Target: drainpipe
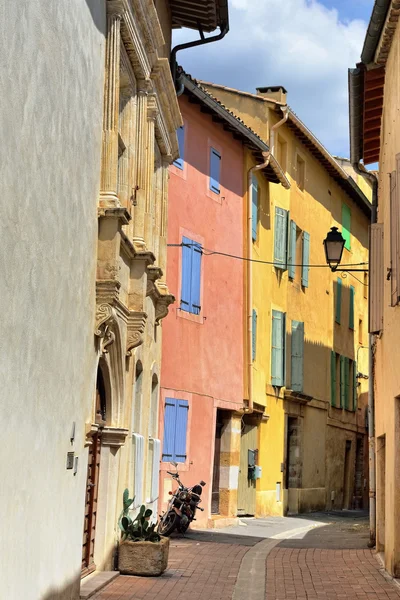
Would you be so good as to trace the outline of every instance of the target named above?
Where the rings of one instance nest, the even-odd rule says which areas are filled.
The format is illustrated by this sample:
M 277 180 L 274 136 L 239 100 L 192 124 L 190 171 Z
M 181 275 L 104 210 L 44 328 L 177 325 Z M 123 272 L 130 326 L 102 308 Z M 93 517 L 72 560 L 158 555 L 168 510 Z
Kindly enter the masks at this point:
M 375 410 L 374 385 L 374 358 L 375 336 L 369 333 L 369 379 L 368 402 L 368 425 L 369 447 L 369 506 L 370 528 L 370 538 L 369 547 L 374 547 L 376 543 L 376 465 L 375 442 L 375 423 L 374 414 Z M 361 169 L 359 162 L 354 162 L 353 167 L 358 174 L 367 178 L 372 184 L 371 224 L 377 223 L 378 182 L 376 176 Z M 369 292 L 369 303 L 371 296 Z
M 252 177 L 253 173 L 263 169 L 269 165 L 270 159 L 273 155 L 275 139 L 275 132 L 281 125 L 287 121 L 289 114 L 289 108 L 286 106 L 281 108 L 284 113 L 283 118 L 274 125 L 270 131 L 270 138 L 269 142 L 270 150 L 262 153 L 264 162 L 249 169 L 248 174 L 248 188 L 247 192 L 248 204 L 247 250 L 247 256 L 249 260 L 247 262 L 247 301 L 248 313 L 247 317 L 248 325 L 248 389 L 249 403 L 246 412 L 248 414 L 253 412 L 253 369 L 252 346 L 252 336 L 253 332 L 252 323 L 253 298 L 252 283 L 252 189 Z
M 171 50 L 170 61 L 170 65 L 173 81 L 175 86 L 177 90 L 177 96 L 179 96 L 183 93 L 184 89 L 183 84 L 179 80 L 179 76 L 177 76 L 177 65 L 176 56 L 178 51 L 190 48 L 218 41 L 224 38 L 229 30 L 229 26 L 228 22 L 223 25 L 221 25 L 219 34 L 206 38 L 205 39 L 203 31 L 199 25 L 199 29 L 200 39 L 193 41 L 177 45 Z

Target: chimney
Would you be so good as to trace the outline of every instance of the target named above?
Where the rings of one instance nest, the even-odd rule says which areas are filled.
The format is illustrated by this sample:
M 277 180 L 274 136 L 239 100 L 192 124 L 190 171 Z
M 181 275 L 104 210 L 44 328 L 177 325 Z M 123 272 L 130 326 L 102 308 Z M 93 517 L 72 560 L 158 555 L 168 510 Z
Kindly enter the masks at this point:
M 287 104 L 287 90 L 282 86 L 268 86 L 256 88 L 257 94 L 266 98 L 277 101 L 283 104 Z

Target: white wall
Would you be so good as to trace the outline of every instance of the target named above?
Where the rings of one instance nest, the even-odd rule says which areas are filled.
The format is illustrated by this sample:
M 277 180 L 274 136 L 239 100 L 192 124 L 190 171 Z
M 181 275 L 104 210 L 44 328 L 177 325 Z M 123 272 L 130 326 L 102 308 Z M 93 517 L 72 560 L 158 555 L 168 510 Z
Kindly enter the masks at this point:
M 95 273 L 97 231 L 96 209 L 100 175 L 105 29 L 105 0 L 0 0 L 0 20 L 2 24 L 0 84 L 0 188 L 1 208 L 0 231 L 0 311 L 2 318 L 0 341 L 0 398 L 1 420 L 0 501 L 1 526 L 0 549 L 0 597 L 9 600 L 49 600 L 55 598 L 75 598 L 80 573 L 87 452 L 84 448 L 84 421 L 89 420 L 95 383 L 96 357 L 94 346 Z M 66 452 L 72 449 L 80 456 L 77 476 L 66 470 Z M 73 421 L 77 424 L 75 445 L 71 448 L 69 439 Z

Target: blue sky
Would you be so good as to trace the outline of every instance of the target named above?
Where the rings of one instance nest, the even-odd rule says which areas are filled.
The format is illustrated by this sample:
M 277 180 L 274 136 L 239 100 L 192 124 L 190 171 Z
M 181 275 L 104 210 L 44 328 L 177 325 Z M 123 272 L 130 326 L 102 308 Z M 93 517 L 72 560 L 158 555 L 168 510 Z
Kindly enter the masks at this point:
M 284 85 L 288 91 L 288 102 L 291 107 L 327 148 L 333 154 L 348 156 L 348 112 L 347 69 L 354 66 L 359 59 L 374 0 L 229 0 L 230 10 L 230 31 L 224 40 L 205 46 L 178 52 L 178 61 L 193 77 L 252 92 L 258 87 L 269 85 Z M 174 43 L 195 39 L 196 33 L 189 30 L 175 32 Z

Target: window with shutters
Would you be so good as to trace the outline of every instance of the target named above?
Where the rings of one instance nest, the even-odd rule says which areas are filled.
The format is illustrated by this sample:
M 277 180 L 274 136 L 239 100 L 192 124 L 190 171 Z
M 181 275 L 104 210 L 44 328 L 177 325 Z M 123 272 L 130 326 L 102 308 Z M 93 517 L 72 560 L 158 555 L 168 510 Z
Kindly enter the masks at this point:
M 276 158 L 283 171 L 286 172 L 287 170 L 287 144 L 281 135 L 278 134 L 277 138 L 276 149 Z
M 163 447 L 162 456 L 162 461 L 167 462 L 174 461 L 180 463 L 185 462 L 187 457 L 187 432 L 189 405 L 187 400 L 183 400 L 172 398 L 165 398 L 164 417 Z
M 358 402 L 357 397 L 357 362 L 347 357 L 336 355 L 339 359 L 339 374 L 336 368 L 334 376 L 332 371 L 334 359 L 337 365 L 337 358 L 333 359 L 334 352 L 332 352 L 331 365 L 331 405 L 350 411 L 356 411 Z M 337 389 L 336 382 L 333 381 L 334 377 L 339 375 L 340 404 L 338 404 Z M 334 395 L 333 388 L 336 390 Z
M 271 367 L 271 381 L 273 386 L 280 387 L 284 386 L 285 376 L 285 337 L 286 333 L 285 322 L 285 313 L 273 309 L 272 314 L 272 336 Z
M 290 220 L 289 229 L 288 257 L 288 277 L 295 281 L 296 273 L 296 256 L 298 256 L 297 247 L 298 234 L 299 230 L 296 224 L 293 220 Z
M 279 207 L 275 207 L 275 219 L 274 242 L 274 264 L 275 268 L 285 271 L 287 269 L 288 237 L 288 232 L 289 212 Z
M 259 215 L 259 187 L 257 178 L 255 174 L 253 174 L 252 177 L 251 193 L 252 197 L 252 238 L 253 242 L 257 240 L 258 225 Z
M 199 243 L 183 236 L 182 241 L 182 267 L 181 290 L 181 301 L 180 306 L 181 310 L 197 315 L 199 315 L 201 310 L 201 270 L 202 248 Z
M 220 184 L 221 162 L 221 155 L 218 151 L 211 147 L 210 150 L 210 190 L 217 194 L 220 194 Z
M 252 314 L 252 360 L 255 361 L 256 357 L 257 337 L 257 313 L 256 309 L 253 309 Z
M 368 329 L 370 333 L 378 333 L 382 330 L 383 326 L 384 296 L 385 275 L 384 268 L 384 227 L 383 223 L 378 223 L 370 225 L 370 264 L 369 268 L 370 278 L 369 284 L 370 288 L 369 301 L 369 314 Z
M 298 392 L 303 392 L 304 368 L 304 322 L 292 321 L 291 350 L 291 390 Z
M 309 275 L 310 253 L 310 234 L 306 232 L 303 232 L 302 255 L 302 260 L 301 283 L 303 287 L 308 287 L 309 283 Z
M 331 406 L 340 408 L 340 355 L 332 350 L 331 353 Z
M 395 170 L 390 175 L 390 220 L 389 224 L 390 228 L 390 269 L 391 291 L 391 306 L 395 306 L 399 303 L 400 295 L 400 255 L 399 227 L 400 209 L 399 204 L 400 184 L 397 180 L 397 175 Z M 400 155 L 396 155 L 397 171 L 399 173 L 399 167 Z
M 354 286 L 350 286 L 349 310 L 349 327 L 352 331 L 353 330 L 355 329 L 354 322 L 354 315 L 355 295 L 355 290 Z
M 335 318 L 335 322 L 338 324 L 342 323 L 341 322 L 341 318 L 342 296 L 342 280 L 339 276 L 337 279 L 336 288 L 336 297 Z
M 301 156 L 297 154 L 296 157 L 296 183 L 299 190 L 304 191 L 305 185 L 305 162 L 301 157 Z
M 172 164 L 181 170 L 183 170 L 184 166 L 184 158 L 185 136 L 185 130 L 184 126 L 178 127 L 177 134 L 179 149 L 179 158 L 176 159 Z
M 343 203 L 342 206 L 342 235 L 345 240 L 345 248 L 349 250 L 351 249 L 351 210 L 347 205 Z

